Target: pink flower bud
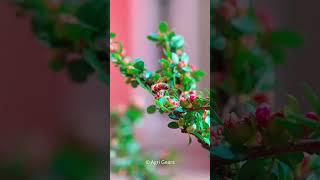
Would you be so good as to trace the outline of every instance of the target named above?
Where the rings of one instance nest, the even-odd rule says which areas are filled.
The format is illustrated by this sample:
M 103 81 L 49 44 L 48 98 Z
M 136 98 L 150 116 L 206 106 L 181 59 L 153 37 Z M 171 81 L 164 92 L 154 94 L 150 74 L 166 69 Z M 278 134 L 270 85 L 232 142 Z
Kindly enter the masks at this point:
M 270 120 L 271 114 L 271 108 L 267 105 L 266 104 L 259 106 L 256 110 L 256 119 L 259 126 L 262 127 L 266 128 L 267 127 Z
M 252 96 L 252 100 L 259 104 L 265 103 L 269 102 L 269 99 L 265 93 L 259 93 L 257 94 L 256 94 Z
M 217 130 L 217 134 L 220 135 L 222 135 L 223 131 L 223 127 L 219 127 Z
M 130 60 L 130 58 L 129 57 L 125 57 L 123 60 L 126 65 L 129 64 Z
M 110 50 L 111 52 L 115 52 L 119 50 L 120 48 L 119 44 L 117 43 L 112 43 L 110 46 Z
M 196 100 L 197 99 L 197 95 L 193 94 L 191 94 L 189 98 L 190 101 L 192 102 Z
M 180 61 L 182 62 L 179 62 L 178 66 L 180 67 L 178 68 L 182 68 L 186 66 L 186 63 L 184 61 Z
M 319 116 L 314 112 L 308 112 L 305 116 L 310 119 L 315 120 L 319 120 Z
M 191 64 L 190 67 L 192 71 L 196 71 L 197 69 L 195 65 Z
M 213 144 L 218 145 L 220 144 L 220 140 L 215 140 L 215 143 Z
M 229 114 L 224 123 L 225 125 L 225 127 L 230 128 L 230 129 L 235 128 L 236 124 L 236 122 L 240 121 L 239 120 L 238 116 L 234 113 L 230 113 L 232 114 Z
M 178 49 L 176 52 L 177 55 L 180 56 L 184 53 L 183 52 L 181 49 Z
M 180 96 L 180 99 L 178 99 L 182 102 L 186 101 L 186 98 L 184 96 Z
M 126 50 L 124 49 L 122 49 L 121 56 L 126 56 Z

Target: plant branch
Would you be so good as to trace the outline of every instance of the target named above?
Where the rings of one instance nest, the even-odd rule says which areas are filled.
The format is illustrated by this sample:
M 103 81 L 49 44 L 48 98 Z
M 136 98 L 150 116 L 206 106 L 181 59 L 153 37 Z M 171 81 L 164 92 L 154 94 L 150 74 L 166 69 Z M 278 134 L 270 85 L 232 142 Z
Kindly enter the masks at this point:
M 193 108 L 189 108 L 185 110 L 188 112 L 196 111 L 203 110 L 210 110 L 210 106 L 203 106 L 205 107 Z
M 253 159 L 262 158 L 273 157 L 278 156 L 284 154 L 298 152 L 306 152 L 312 154 L 316 153 L 320 153 L 320 140 L 303 139 L 295 143 L 291 143 L 285 146 L 279 147 L 269 148 L 269 149 L 264 146 L 256 147 L 248 150 L 248 152 L 245 158 L 243 158 L 235 160 L 224 159 L 216 156 L 211 156 L 211 160 L 214 162 L 215 166 L 222 166 L 229 165 L 243 161 Z

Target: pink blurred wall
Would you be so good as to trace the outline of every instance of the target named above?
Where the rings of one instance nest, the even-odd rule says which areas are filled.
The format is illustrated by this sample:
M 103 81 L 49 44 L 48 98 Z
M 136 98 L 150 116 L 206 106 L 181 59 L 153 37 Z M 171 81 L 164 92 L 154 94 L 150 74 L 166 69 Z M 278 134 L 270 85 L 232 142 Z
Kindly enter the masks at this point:
M 129 3 L 128 5 L 127 0 L 111 0 L 110 5 L 110 32 L 114 32 L 117 33 L 117 40 L 122 41 L 124 44 L 127 53 L 130 54 L 130 50 L 128 32 L 130 29 L 129 24 L 128 15 L 130 12 Z M 118 68 L 114 67 L 112 63 L 111 62 L 110 71 L 110 103 L 111 111 L 114 106 L 121 104 L 127 104 L 129 100 L 129 94 L 130 90 L 129 86 L 124 83 L 125 82 L 125 78 L 121 75 Z
M 15 17 L 16 9 L 4 1 L 0 1 L 0 20 L 1 24 L 0 33 L 1 45 L 0 54 L 1 63 L 0 70 L 0 80 L 1 84 L 0 93 L 0 161 L 10 156 L 17 157 L 17 153 L 24 151 L 29 157 L 30 161 L 43 161 L 45 156 L 51 153 L 61 141 L 61 135 L 65 132 L 73 133 L 92 143 L 92 147 L 100 146 L 104 149 L 107 141 L 106 134 L 106 123 L 107 115 L 106 113 L 108 88 L 93 77 L 85 84 L 75 84 L 68 79 L 66 72 L 55 73 L 48 69 L 48 63 L 52 55 L 51 50 L 36 39 L 31 30 L 30 21 L 30 17 L 25 17 L 19 18 Z
M 28 141 L 25 136 L 26 133 L 33 135 L 29 138 L 34 138 L 40 134 L 47 139 L 52 139 L 56 132 L 53 128 L 59 126 L 55 120 L 57 116 L 56 112 L 57 100 L 57 95 L 56 88 L 57 80 L 48 69 L 48 60 L 50 57 L 50 51 L 39 43 L 34 37 L 30 29 L 30 23 L 29 18 L 16 19 L 15 14 L 15 9 L 11 7 L 7 2 L 0 1 L 0 20 L 1 24 L 0 33 L 1 44 L 0 55 L 1 62 L 0 71 L 0 80 L 1 84 L 0 93 L 0 118 L 1 122 L 0 131 L 0 156 L 6 156 L 7 153 L 14 153 L 24 146 L 24 141 Z M 41 139 L 39 143 L 44 143 L 44 149 L 49 145 Z M 42 152 L 48 152 L 45 150 Z

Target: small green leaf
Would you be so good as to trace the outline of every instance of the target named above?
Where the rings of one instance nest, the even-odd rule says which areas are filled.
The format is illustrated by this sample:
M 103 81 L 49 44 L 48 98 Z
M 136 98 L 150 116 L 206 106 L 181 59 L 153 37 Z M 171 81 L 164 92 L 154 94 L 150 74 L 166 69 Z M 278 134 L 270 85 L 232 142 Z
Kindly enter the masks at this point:
M 152 105 L 148 107 L 147 110 L 148 114 L 150 114 L 155 113 L 157 109 L 155 105 Z
M 292 112 L 298 113 L 300 108 L 299 109 L 299 104 L 297 100 L 294 96 L 290 95 L 287 95 L 288 99 L 288 104 L 287 108 L 290 109 L 291 113 Z
M 178 129 L 179 127 L 178 123 L 176 122 L 170 122 L 168 125 L 169 128 L 174 129 Z
M 192 143 L 192 139 L 189 133 L 188 136 L 188 144 L 190 145 Z
M 226 159 L 234 159 L 235 157 L 234 153 L 229 149 L 231 148 L 229 148 L 224 145 L 217 145 L 219 146 L 214 146 L 211 151 L 212 154 L 219 157 Z
M 166 33 L 168 31 L 169 27 L 167 23 L 165 22 L 161 22 L 159 26 L 159 29 L 161 33 Z
M 134 67 L 140 71 L 140 72 L 144 71 L 144 62 L 140 59 L 136 59 L 135 62 Z
M 180 63 L 179 62 L 179 56 L 177 54 L 173 53 L 171 54 L 173 62 L 176 64 Z
M 178 35 L 177 35 L 173 37 L 172 38 L 170 42 L 170 45 L 174 48 L 179 49 L 177 48 L 182 48 L 184 45 L 184 38 L 182 36 Z
M 176 115 L 177 114 L 171 113 L 168 115 L 170 119 L 177 120 L 181 119 Z
M 283 30 L 285 31 L 278 31 L 272 32 L 270 39 L 273 44 L 278 46 L 292 48 L 300 47 L 303 43 L 304 41 L 300 34 L 296 33 L 298 32 Z
M 112 39 L 116 37 L 116 34 L 112 32 L 110 32 L 110 38 Z
M 170 64 L 168 60 L 163 58 L 160 60 L 160 63 L 163 67 L 165 69 L 169 68 Z
M 131 84 L 133 88 L 134 88 L 138 87 L 139 83 L 136 81 L 131 81 Z
M 241 32 L 246 33 L 256 33 L 259 29 L 259 28 L 255 22 L 251 19 L 249 17 L 245 17 L 241 16 L 243 17 L 238 17 L 233 19 L 231 23 L 232 23 L 233 26 Z
M 304 158 L 304 154 L 301 152 L 297 152 L 299 153 L 288 153 L 284 155 L 278 156 L 277 158 L 281 161 L 289 166 L 293 170 L 302 162 Z
M 203 71 L 199 70 L 198 70 L 196 71 L 195 71 L 192 73 L 194 78 L 198 81 L 207 74 Z
M 293 119 L 297 121 L 296 122 L 307 126 L 313 129 L 317 128 L 319 124 L 320 123 L 313 120 L 310 120 L 310 119 L 303 116 L 299 114 L 289 114 L 288 117 Z
M 187 63 L 189 62 L 189 56 L 185 53 L 184 52 L 181 56 L 181 60 Z
M 148 37 L 147 35 L 147 39 L 151 40 L 149 41 L 157 42 L 159 40 L 159 36 L 155 33 L 150 34 Z
M 320 100 L 319 98 L 311 87 L 306 85 L 305 88 L 305 96 L 306 96 L 308 101 L 316 112 L 318 114 L 320 114 Z
M 91 66 L 86 63 L 85 61 L 81 60 L 76 60 L 68 63 L 67 66 L 68 73 L 71 79 L 75 82 L 82 83 L 86 81 L 87 79 L 89 74 L 93 73 L 94 71 Z

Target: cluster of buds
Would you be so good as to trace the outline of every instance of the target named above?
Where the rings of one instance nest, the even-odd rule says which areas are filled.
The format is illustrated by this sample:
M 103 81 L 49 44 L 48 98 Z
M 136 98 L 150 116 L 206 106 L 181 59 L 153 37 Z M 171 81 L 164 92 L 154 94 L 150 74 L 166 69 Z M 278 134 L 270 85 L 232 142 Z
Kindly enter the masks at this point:
M 178 65 L 178 67 L 182 69 L 183 68 L 187 66 L 188 64 L 188 63 L 184 61 L 180 61 Z
M 178 65 L 179 68 L 182 69 L 185 67 L 189 66 L 190 67 L 192 71 L 196 71 L 197 69 L 195 65 L 193 64 L 189 64 L 185 61 L 180 61 Z
M 220 143 L 224 141 L 223 131 L 223 127 L 211 127 L 211 144 L 215 145 L 219 145 Z
M 110 50 L 112 53 L 117 52 L 120 50 L 120 46 L 119 43 L 113 42 L 111 39 L 110 42 Z
M 115 53 L 118 52 L 122 57 L 126 56 L 126 51 L 123 47 L 122 49 L 121 46 L 119 42 L 114 42 L 111 38 L 110 43 L 110 51 L 111 53 Z
M 180 95 L 180 101 L 184 102 L 188 100 L 191 102 L 193 102 L 198 98 L 197 93 L 195 90 L 190 90 L 192 91 L 185 92 Z
M 158 92 L 162 90 L 168 90 L 169 89 L 169 85 L 165 83 L 157 83 L 151 86 L 151 88 L 152 92 L 156 94 Z
M 235 128 L 237 123 L 239 120 L 238 116 L 234 113 L 233 112 L 229 114 L 228 117 L 229 118 L 225 118 L 224 123 L 225 127 L 230 128 L 228 129 L 232 129 Z
M 272 110 L 271 110 L 270 106 L 269 106 L 265 104 L 261 104 L 256 110 L 256 119 L 258 126 L 265 128 L 267 127 L 269 123 L 273 121 L 277 118 L 285 118 L 285 116 L 283 112 L 279 112 L 272 114 Z M 309 112 L 305 114 L 305 117 L 311 120 L 319 121 L 320 119 L 318 115 L 314 112 Z
M 169 85 L 165 83 L 157 83 L 153 85 L 152 84 L 151 89 L 154 94 L 154 98 L 156 99 L 159 99 L 164 96 L 165 96 L 166 92 L 169 88 Z

